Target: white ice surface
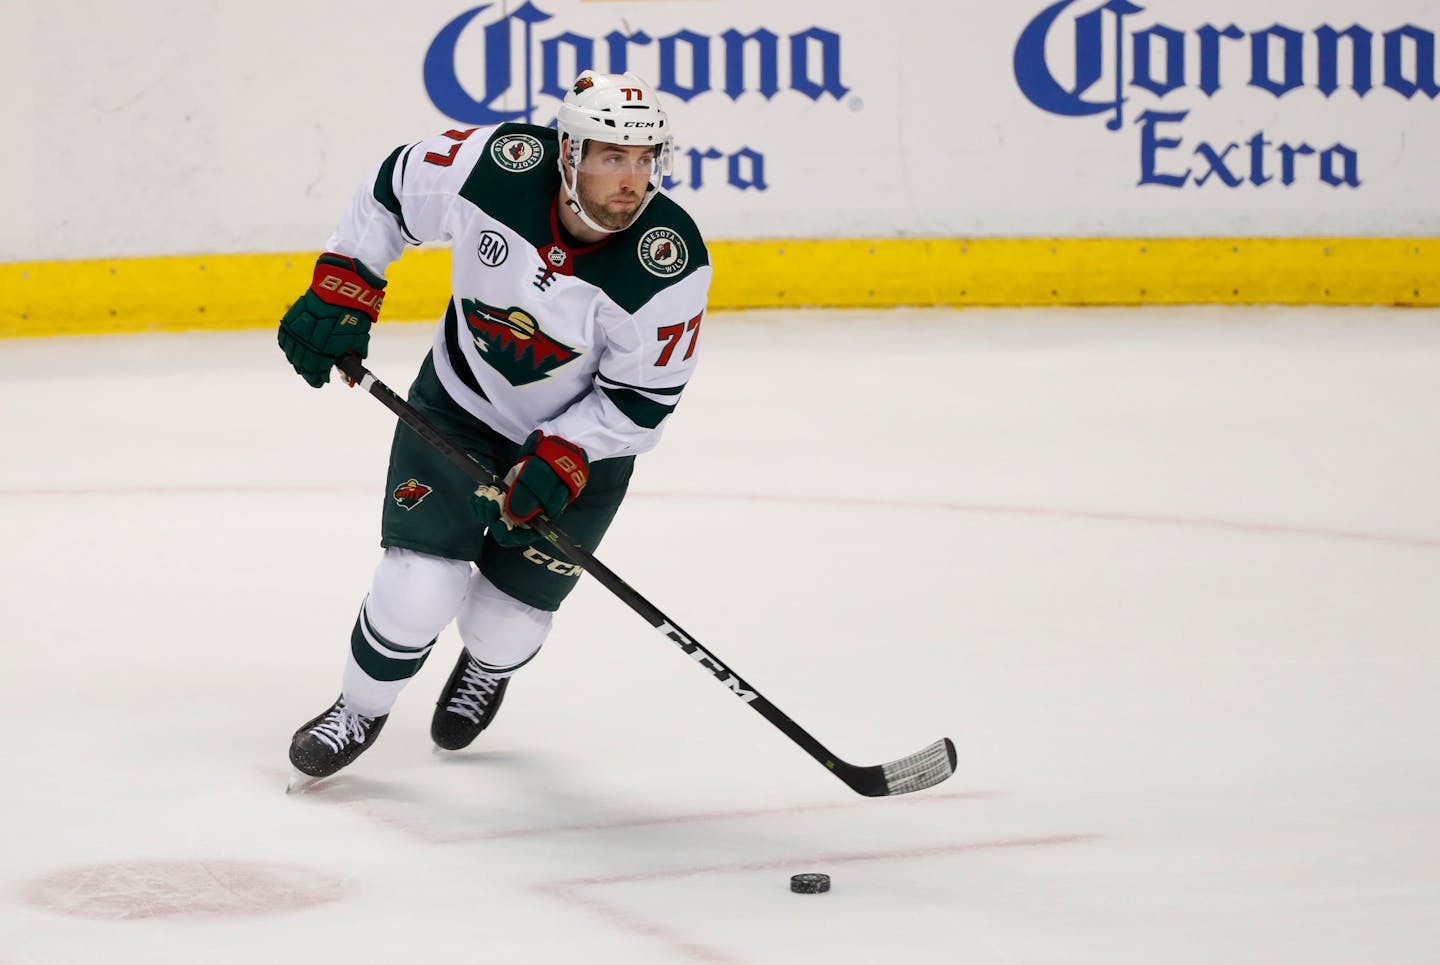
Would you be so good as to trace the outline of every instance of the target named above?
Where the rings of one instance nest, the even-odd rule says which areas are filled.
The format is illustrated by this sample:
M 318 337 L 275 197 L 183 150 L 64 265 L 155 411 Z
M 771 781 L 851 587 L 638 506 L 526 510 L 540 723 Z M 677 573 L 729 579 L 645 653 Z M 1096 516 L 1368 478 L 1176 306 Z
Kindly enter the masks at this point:
M 391 417 L 357 390 L 313 391 L 288 371 L 269 332 L 0 341 L 0 965 L 343 962 L 632 963 L 964 963 L 968 965 L 1210 965 L 1440 962 L 1440 313 L 1415 311 L 1189 309 L 1161 311 L 760 313 L 709 318 L 702 365 L 660 449 L 641 459 L 632 493 L 599 556 L 835 752 L 855 764 L 880 764 L 953 736 L 960 766 L 950 783 L 902 799 L 858 798 L 590 579 L 566 603 L 545 653 L 517 678 L 499 721 L 470 752 L 441 758 L 428 745 L 429 708 L 459 648 L 452 629 L 401 698 L 377 747 L 311 795 L 285 796 L 289 733 L 334 698 L 352 621 L 374 564 Z M 34 904 L 38 880 L 119 861 L 138 869 L 113 901 L 145 912 L 145 890 L 172 887 L 153 861 L 217 870 L 234 861 L 293 867 L 333 884 L 333 902 L 268 914 L 104 919 Z M 371 368 L 403 391 L 428 345 L 431 326 L 384 324 L 372 342 Z M 830 895 L 790 895 L 789 874 L 830 872 Z

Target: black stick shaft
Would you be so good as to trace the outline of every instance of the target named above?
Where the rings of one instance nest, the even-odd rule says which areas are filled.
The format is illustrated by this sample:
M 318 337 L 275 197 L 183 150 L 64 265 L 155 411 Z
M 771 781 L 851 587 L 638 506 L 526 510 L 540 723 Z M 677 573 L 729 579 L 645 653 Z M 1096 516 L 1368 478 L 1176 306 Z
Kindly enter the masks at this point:
M 879 768 L 859 768 L 841 761 L 813 737 L 627 583 L 542 515 L 529 524 L 535 531 L 689 655 L 697 663 L 815 759 L 860 793 L 872 796 L 887 794 L 883 777 L 873 773 Z M 482 485 L 500 485 L 501 480 L 493 469 L 480 463 L 440 432 L 428 420 L 370 372 L 356 355 L 345 355 L 335 364 L 350 381 L 362 387 L 454 464 Z

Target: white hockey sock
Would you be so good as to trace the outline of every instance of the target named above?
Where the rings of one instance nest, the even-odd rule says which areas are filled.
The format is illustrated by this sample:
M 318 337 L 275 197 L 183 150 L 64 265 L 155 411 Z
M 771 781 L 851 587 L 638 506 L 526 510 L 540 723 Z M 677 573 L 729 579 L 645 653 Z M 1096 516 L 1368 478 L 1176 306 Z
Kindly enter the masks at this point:
M 508 676 L 528 662 L 537 654 L 552 625 L 554 614 L 522 603 L 505 593 L 477 571 L 471 575 L 469 589 L 457 618 L 457 625 L 467 651 L 487 672 L 499 676 Z
M 341 688 L 349 707 L 366 716 L 387 715 L 407 681 L 422 667 L 439 632 L 454 619 L 467 590 L 471 564 L 398 548 L 387 548 L 376 570 L 370 592 L 355 622 Z

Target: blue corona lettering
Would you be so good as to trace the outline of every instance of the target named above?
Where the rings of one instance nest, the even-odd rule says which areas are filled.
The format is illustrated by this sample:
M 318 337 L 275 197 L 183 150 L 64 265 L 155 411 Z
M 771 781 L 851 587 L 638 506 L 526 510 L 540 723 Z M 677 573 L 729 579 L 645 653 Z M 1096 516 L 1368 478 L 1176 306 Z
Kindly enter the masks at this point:
M 783 36 L 763 27 L 744 32 L 732 27 L 716 36 L 684 28 L 659 37 L 627 26 L 598 38 L 557 27 L 555 16 L 527 0 L 508 12 L 504 4 L 486 3 L 466 10 L 443 25 L 426 51 L 422 74 L 426 92 L 438 110 L 461 125 L 482 126 L 511 122 L 553 124 L 553 113 L 577 72 L 592 68 L 618 73 L 638 68 L 662 93 L 684 102 L 717 92 L 734 102 L 753 92 L 768 101 L 786 90 L 815 101 L 839 101 L 851 91 L 842 81 L 841 35 L 816 25 Z M 709 147 L 677 151 L 677 171 L 663 186 L 699 189 L 708 184 L 726 184 L 738 190 L 767 190 L 764 153 L 746 146 L 729 152 Z M 457 51 L 463 34 L 480 28 L 484 62 L 465 66 L 469 85 L 463 82 Z M 637 68 L 632 62 L 639 53 L 646 61 Z M 482 14 L 488 15 L 482 27 L 475 27 Z M 753 88 L 746 85 L 751 76 L 758 81 Z
M 1060 117 L 1076 118 L 1106 115 L 1106 128 L 1117 132 L 1132 123 L 1139 135 L 1140 184 L 1172 188 L 1191 186 L 1260 187 L 1274 183 L 1288 186 L 1303 178 L 1336 187 L 1359 188 L 1359 153 L 1342 142 L 1320 151 L 1305 141 L 1270 139 L 1263 130 L 1244 142 L 1186 141 L 1180 128 L 1190 112 L 1131 108 L 1131 101 L 1175 99 L 1192 86 L 1207 99 L 1243 86 L 1283 99 L 1299 96 L 1309 87 L 1328 100 L 1343 91 L 1363 100 L 1379 87 L 1406 99 L 1440 97 L 1434 32 L 1410 23 L 1379 33 L 1354 23 L 1342 30 L 1326 23 L 1305 30 L 1279 23 L 1248 31 L 1235 24 L 1203 24 L 1188 32 L 1163 24 L 1137 24 L 1146 8 L 1128 0 L 1090 1 L 1054 0 L 1028 23 L 1017 39 L 1012 62 L 1019 91 L 1037 108 Z M 1074 53 L 1066 72 L 1051 67 L 1050 52 L 1061 49 Z M 1241 59 L 1248 61 L 1248 71 L 1241 77 L 1234 69 Z
M 684 101 L 717 91 L 733 101 L 751 92 L 745 79 L 752 74 L 759 79 L 754 92 L 768 100 L 784 89 L 813 100 L 841 99 L 851 91 L 842 81 L 841 35 L 816 25 L 790 34 L 782 45 L 780 35 L 763 27 L 744 34 L 732 28 L 716 36 L 687 29 L 656 37 L 639 29 L 626 33 L 614 30 L 600 39 L 568 30 L 546 30 L 547 36 L 536 35 L 554 16 L 527 0 L 508 12 L 491 2 L 469 9 L 445 24 L 429 46 L 424 60 L 423 81 L 429 98 L 443 114 L 463 124 L 486 125 L 512 121 L 545 124 L 535 94 L 560 100 L 574 74 L 589 67 L 618 73 L 630 70 L 637 50 L 644 52 L 648 61 L 641 70 L 660 92 Z M 483 26 L 483 87 L 476 93 L 461 83 L 456 51 L 461 37 L 487 10 L 494 19 Z M 781 50 L 788 52 L 788 82 L 782 87 Z
M 740 190 L 766 191 L 769 186 L 765 178 L 765 155 L 748 147 L 742 148 L 727 155 L 714 147 L 677 149 L 677 173 L 665 178 L 661 186 L 667 190 L 682 186 L 698 190 L 707 184 L 707 173 L 713 173 L 717 165 L 706 165 L 707 161 L 725 161 L 726 182 L 731 186 Z M 686 174 L 679 173 L 682 168 L 687 170 Z

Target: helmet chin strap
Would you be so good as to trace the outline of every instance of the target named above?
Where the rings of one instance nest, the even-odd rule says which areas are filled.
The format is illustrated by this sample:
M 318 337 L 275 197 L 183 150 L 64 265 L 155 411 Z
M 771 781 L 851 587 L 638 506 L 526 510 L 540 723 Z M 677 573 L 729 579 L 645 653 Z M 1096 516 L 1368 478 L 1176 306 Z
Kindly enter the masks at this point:
M 614 234 L 624 230 L 632 224 L 644 208 L 644 204 L 639 205 L 629 221 L 624 227 L 617 229 L 606 228 L 596 222 L 585 210 L 578 196 L 578 171 L 574 171 L 575 183 L 571 183 L 566 177 L 562 176 L 562 182 L 565 192 L 565 205 L 591 230 L 605 234 Z M 647 196 L 651 192 L 647 185 Z

